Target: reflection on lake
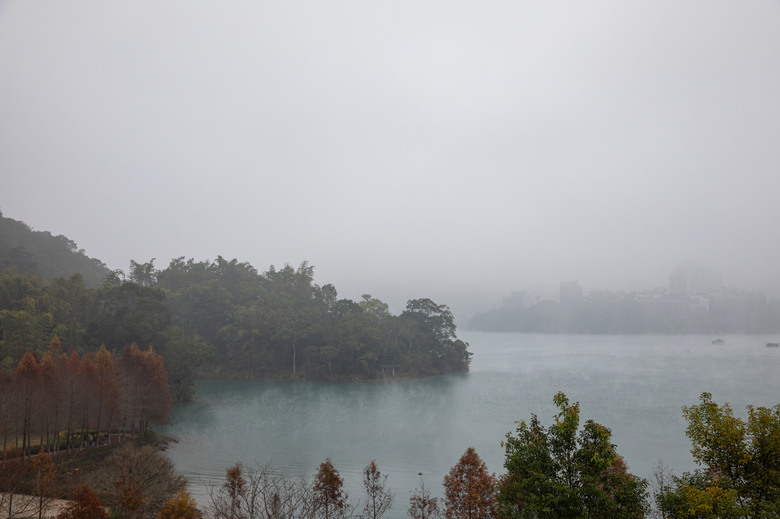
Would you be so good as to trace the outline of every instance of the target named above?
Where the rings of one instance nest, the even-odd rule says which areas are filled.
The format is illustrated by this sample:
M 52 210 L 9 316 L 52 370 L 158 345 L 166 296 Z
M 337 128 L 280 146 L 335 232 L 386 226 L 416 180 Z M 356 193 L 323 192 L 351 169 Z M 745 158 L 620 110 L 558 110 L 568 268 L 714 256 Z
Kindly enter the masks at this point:
M 706 336 L 579 336 L 467 333 L 460 334 L 471 346 L 474 357 L 469 374 L 389 383 L 347 383 L 199 382 L 197 402 L 175 408 L 172 424 L 163 431 L 179 439 L 166 451 L 179 470 L 190 479 L 190 490 L 203 505 L 208 484 L 220 484 L 228 467 L 241 460 L 245 465 L 271 463 L 276 470 L 291 476 L 311 477 L 324 459 L 329 457 L 344 478 L 353 502 L 361 495 L 361 469 L 374 458 L 397 497 L 387 517 L 405 516 L 410 491 L 418 485 L 421 476 L 433 491 L 440 494 L 442 478 L 470 445 L 474 447 L 493 472 L 502 473 L 503 451 L 499 444 L 507 432 L 514 430 L 514 422 L 537 414 L 546 427 L 556 412 L 551 398 L 559 390 L 581 405 L 581 419 L 592 419 L 611 428 L 614 442 L 635 474 L 649 479 L 659 458 L 677 474 L 694 468 L 680 407 L 697 403 L 700 392 L 709 391 L 717 403 L 730 402 L 737 416 L 745 417 L 745 404 L 771 406 L 780 402 L 780 350 L 763 346 L 776 337 L 752 336 L 725 336 L 725 344 L 715 345 Z

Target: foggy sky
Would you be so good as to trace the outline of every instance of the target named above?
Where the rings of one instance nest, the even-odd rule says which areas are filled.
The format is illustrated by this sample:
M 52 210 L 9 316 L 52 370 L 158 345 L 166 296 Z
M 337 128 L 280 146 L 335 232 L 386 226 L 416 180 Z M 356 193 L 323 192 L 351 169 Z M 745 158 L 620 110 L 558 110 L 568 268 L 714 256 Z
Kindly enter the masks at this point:
M 69 238 L 110 267 L 127 270 L 130 259 L 164 268 L 172 258 L 214 259 L 218 255 L 250 262 L 258 269 L 310 261 L 319 284 L 334 283 L 343 298 L 370 293 L 397 306 L 409 298 L 428 297 L 462 311 L 485 310 L 513 290 L 556 291 L 560 280 L 579 280 L 584 289 L 634 290 L 667 285 L 669 272 L 682 261 L 693 260 L 723 271 L 726 285 L 780 294 L 780 237 L 780 1 L 616 1 L 284 1 L 133 0 L 0 1 L 0 208 L 4 215 Z

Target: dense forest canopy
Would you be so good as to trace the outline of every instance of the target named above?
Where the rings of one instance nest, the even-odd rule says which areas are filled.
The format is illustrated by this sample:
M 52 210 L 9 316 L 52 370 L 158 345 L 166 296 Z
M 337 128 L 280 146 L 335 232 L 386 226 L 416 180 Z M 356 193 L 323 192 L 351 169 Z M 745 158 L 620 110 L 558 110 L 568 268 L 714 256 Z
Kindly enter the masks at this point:
M 425 299 L 410 300 L 401 315 L 392 315 L 383 301 L 365 294 L 360 301 L 339 298 L 335 286 L 314 284 L 314 267 L 305 262 L 296 269 L 288 265 L 261 273 L 248 263 L 218 257 L 215 261 L 173 259 L 165 269 L 156 270 L 153 260 L 142 264 L 132 260 L 127 278 L 121 271 L 110 272 L 99 288 L 88 288 L 79 274 L 45 283 L 37 273 L 21 274 L 10 268 L 0 275 L 0 369 L 10 374 L 26 352 L 44 353 L 53 336 L 59 337 L 65 351 L 95 352 L 102 344 L 116 352 L 133 343 L 143 348 L 154 347 L 164 358 L 176 400 L 186 400 L 192 393 L 194 376 L 244 377 L 301 380 L 365 380 L 399 376 L 422 376 L 466 371 L 471 357 L 466 343 L 456 338 L 453 315 L 447 306 Z

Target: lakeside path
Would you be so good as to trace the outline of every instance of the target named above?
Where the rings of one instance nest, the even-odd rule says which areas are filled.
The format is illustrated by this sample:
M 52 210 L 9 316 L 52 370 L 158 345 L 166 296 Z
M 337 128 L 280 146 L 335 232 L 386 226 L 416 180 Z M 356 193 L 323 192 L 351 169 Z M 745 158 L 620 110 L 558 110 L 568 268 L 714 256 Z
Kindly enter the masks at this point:
M 97 443 L 94 445 L 85 445 L 72 448 L 70 452 L 63 448 L 55 452 L 51 452 L 45 451 L 50 455 L 70 454 L 74 452 L 79 452 L 92 449 L 107 447 L 127 441 L 132 441 L 136 439 L 136 436 L 132 435 L 124 435 L 120 433 L 111 433 L 109 437 L 109 443 Z M 18 456 L 14 457 L 9 457 L 3 460 L 2 455 L 3 450 L 0 450 L 0 464 L 22 459 Z M 38 457 L 41 452 L 24 457 L 26 460 L 31 461 Z M 0 515 L 0 519 L 4 519 L 4 516 Z M 41 444 L 35 444 L 35 446 L 39 446 Z
M 38 497 L 36 496 L 21 494 L 13 494 L 14 504 L 12 510 L 11 516 L 20 519 L 32 519 L 38 517 Z M 56 518 L 70 502 L 69 500 L 55 499 L 51 499 L 45 504 L 42 516 L 51 519 Z M 5 505 L 0 510 L 0 519 L 8 519 L 7 501 L 11 495 L 4 493 L 0 493 L 0 502 Z

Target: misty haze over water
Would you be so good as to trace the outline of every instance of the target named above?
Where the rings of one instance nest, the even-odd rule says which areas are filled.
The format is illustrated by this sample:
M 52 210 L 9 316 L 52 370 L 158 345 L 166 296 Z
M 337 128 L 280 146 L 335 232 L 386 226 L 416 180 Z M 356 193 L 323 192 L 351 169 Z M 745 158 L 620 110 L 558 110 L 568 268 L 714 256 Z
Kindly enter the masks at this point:
M 556 411 L 551 399 L 559 390 L 581 405 L 581 423 L 590 418 L 610 428 L 619 454 L 623 455 L 632 473 L 650 479 L 659 459 L 677 474 L 695 469 L 680 407 L 696 404 L 702 391 L 711 392 L 716 403 L 730 402 L 737 416 L 745 417 L 745 405 L 774 406 L 780 393 L 780 350 L 763 346 L 772 336 L 726 336 L 724 344 L 715 345 L 709 336 L 594 336 L 491 334 L 474 332 L 462 334 L 476 354 L 469 374 L 385 383 L 340 383 L 200 382 L 198 402 L 176 408 L 171 426 L 165 430 L 179 439 L 166 453 L 191 480 L 190 491 L 205 503 L 207 484 L 220 484 L 228 467 L 241 460 L 245 465 L 270 463 L 285 475 L 310 478 L 327 456 L 343 476 L 353 502 L 361 495 L 360 471 L 374 458 L 397 496 L 389 517 L 405 516 L 410 491 L 418 485 L 421 471 L 426 485 L 438 495 L 443 477 L 470 445 L 474 447 L 493 473 L 502 474 L 503 452 L 500 443 L 507 432 L 514 431 L 516 420 L 528 420 L 534 412 L 545 427 L 551 424 Z
M 593 2 L 466 1 L 370 3 L 347 0 L 295 3 L 189 1 L 112 3 L 90 0 L 62 2 L 0 2 L 0 207 L 5 215 L 70 238 L 114 270 L 155 258 L 161 269 L 173 258 L 236 258 L 262 269 L 308 261 L 317 268 L 317 282 L 337 285 L 341 296 L 356 300 L 366 292 L 400 310 L 407 299 L 429 297 L 463 315 L 485 310 L 516 289 L 554 295 L 560 281 L 578 280 L 586 290 L 644 290 L 666 285 L 669 272 L 683 260 L 699 261 L 723 272 L 727 286 L 780 296 L 780 241 L 774 238 L 780 177 L 780 67 L 780 5 L 777 1 Z
M 468 317 L 497 308 L 504 299 L 556 299 L 563 282 L 574 282 L 584 291 L 647 291 L 668 286 L 675 267 L 690 261 L 722 274 L 722 286 L 780 298 L 778 203 L 780 188 L 780 2 L 774 0 L 605 1 L 452 0 L 373 2 L 350 0 L 287 2 L 167 0 L 37 2 L 0 0 L 0 212 L 38 229 L 65 236 L 112 269 L 127 269 L 130 259 L 164 269 L 172 259 L 238 259 L 264 271 L 270 266 L 313 264 L 317 285 L 334 284 L 340 297 L 358 301 L 368 293 L 400 313 L 408 299 L 427 298 L 450 308 L 474 356 L 470 373 L 385 384 L 241 382 L 200 382 L 198 401 L 177 408 L 167 432 L 180 439 L 167 451 L 203 504 L 206 484 L 219 482 L 232 463 L 270 463 L 287 475 L 308 477 L 330 456 L 355 499 L 360 493 L 360 469 L 375 458 L 397 496 L 389 519 L 403 517 L 420 472 L 433 491 L 466 448 L 473 445 L 492 471 L 502 472 L 501 439 L 521 420 L 536 412 L 544 425 L 551 424 L 557 390 L 580 402 L 582 420 L 592 418 L 612 429 L 615 443 L 634 473 L 649 478 L 659 457 L 678 474 L 693 467 L 680 408 L 708 391 L 743 417 L 745 404 L 775 406 L 780 395 L 780 350 L 763 346 L 777 336 L 724 336 L 725 345 L 713 345 L 714 336 L 529 335 L 464 332 Z

